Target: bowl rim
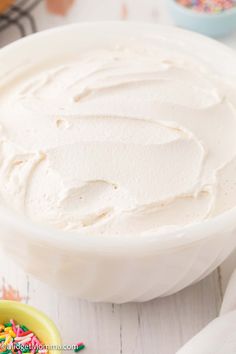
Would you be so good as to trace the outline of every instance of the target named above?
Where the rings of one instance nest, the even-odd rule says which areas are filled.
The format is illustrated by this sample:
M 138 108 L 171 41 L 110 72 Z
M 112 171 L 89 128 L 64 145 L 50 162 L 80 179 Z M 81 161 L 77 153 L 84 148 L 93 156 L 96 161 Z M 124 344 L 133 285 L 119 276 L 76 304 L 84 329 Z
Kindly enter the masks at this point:
M 214 238 L 218 233 L 236 231 L 236 207 L 213 218 L 205 220 L 199 223 L 187 225 L 175 230 L 135 236 L 133 235 L 94 235 L 90 237 L 80 232 L 59 230 L 47 225 L 37 224 L 7 208 L 0 206 L 0 225 L 4 226 L 6 230 L 14 231 L 24 234 L 24 238 L 35 244 L 43 244 L 50 245 L 62 251 L 73 250 L 77 252 L 100 254 L 111 254 L 128 255 L 135 253 L 142 255 L 146 252 L 160 252 L 166 250 L 186 247 L 190 244 L 199 243 L 207 239 Z M 157 33 L 158 35 L 158 30 L 180 35 L 184 34 L 186 37 L 191 35 L 191 39 L 198 40 L 199 43 L 212 44 L 230 55 L 230 57 L 236 56 L 234 50 L 213 39 L 197 33 L 171 26 L 156 25 L 158 24 L 113 21 L 89 22 L 71 24 L 57 27 L 39 32 L 18 40 L 6 46 L 0 50 L 0 54 L 14 49 L 19 50 L 22 44 L 28 42 L 33 41 L 37 37 L 46 37 L 49 35 L 59 34 L 65 31 L 79 30 L 83 27 L 95 30 L 99 25 L 103 29 L 112 26 L 115 28 L 124 29 L 136 28 L 150 30 L 150 34 Z
M 27 317 L 33 317 L 38 319 L 41 324 L 49 329 L 50 329 L 50 337 L 53 342 L 52 344 L 55 345 L 61 346 L 62 344 L 61 336 L 57 327 L 53 321 L 44 313 L 40 310 L 39 310 L 34 307 L 27 304 L 16 301 L 8 300 L 0 300 L 0 312 L 2 308 L 6 309 L 6 311 L 13 308 L 16 312 L 20 313 L 24 313 Z M 60 353 L 60 351 L 57 352 Z
M 236 6 L 232 8 L 221 12 L 215 13 L 211 13 L 199 12 L 191 9 L 180 4 L 175 0 L 167 0 L 173 7 L 184 15 L 186 15 L 197 18 L 202 19 L 208 19 L 206 20 L 213 19 L 220 19 L 233 16 L 236 16 Z

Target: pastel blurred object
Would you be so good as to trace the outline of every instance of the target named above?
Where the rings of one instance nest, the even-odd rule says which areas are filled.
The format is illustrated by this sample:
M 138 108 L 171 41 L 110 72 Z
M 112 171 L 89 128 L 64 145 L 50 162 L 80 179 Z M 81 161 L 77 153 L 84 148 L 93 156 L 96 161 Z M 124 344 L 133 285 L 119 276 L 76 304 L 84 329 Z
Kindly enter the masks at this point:
M 16 0 L 0 0 L 0 13 L 4 13 L 15 1 Z
M 175 0 L 167 0 L 168 6 L 171 14 L 174 20 L 176 25 L 190 30 L 204 34 L 211 37 L 223 37 L 233 32 L 236 28 L 236 3 L 232 8 L 222 10 L 220 7 L 214 11 L 208 11 L 204 11 L 199 8 L 188 6 L 189 0 L 182 0 L 181 4 Z M 225 2 L 226 6 L 230 2 Z
M 68 12 L 73 5 L 75 1 L 76 0 L 47 0 L 47 7 L 49 11 L 50 12 L 57 15 L 66 16 Z
M 183 6 L 199 12 L 211 13 L 217 13 L 231 9 L 235 6 L 236 6 L 236 1 L 234 0 L 176 0 L 176 2 Z

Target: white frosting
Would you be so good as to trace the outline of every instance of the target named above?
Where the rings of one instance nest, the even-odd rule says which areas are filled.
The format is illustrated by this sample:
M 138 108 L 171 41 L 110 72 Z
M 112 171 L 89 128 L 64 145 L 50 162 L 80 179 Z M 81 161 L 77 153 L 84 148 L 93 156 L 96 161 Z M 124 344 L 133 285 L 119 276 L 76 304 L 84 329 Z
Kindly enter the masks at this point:
M 132 235 L 155 233 L 171 228 L 176 228 L 195 223 L 222 213 L 236 206 L 236 132 L 235 87 L 221 78 L 203 63 L 196 62 L 193 58 L 152 47 L 148 48 L 141 44 L 132 48 L 111 48 L 91 51 L 63 63 L 48 64 L 47 68 L 36 68 L 17 80 L 10 80 L 0 98 L 1 145 L 0 150 L 0 194 L 7 205 L 35 221 L 66 230 L 75 230 L 83 234 Z

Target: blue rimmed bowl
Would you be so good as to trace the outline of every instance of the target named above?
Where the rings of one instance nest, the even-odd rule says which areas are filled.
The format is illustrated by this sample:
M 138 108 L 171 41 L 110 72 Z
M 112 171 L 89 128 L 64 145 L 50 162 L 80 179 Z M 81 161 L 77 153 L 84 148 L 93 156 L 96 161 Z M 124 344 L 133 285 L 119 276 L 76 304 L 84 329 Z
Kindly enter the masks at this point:
M 174 20 L 176 25 L 194 31 L 213 37 L 223 37 L 231 33 L 236 30 L 236 7 L 219 13 L 206 13 L 198 12 L 189 8 L 185 7 L 174 0 L 167 0 L 168 7 L 171 14 Z

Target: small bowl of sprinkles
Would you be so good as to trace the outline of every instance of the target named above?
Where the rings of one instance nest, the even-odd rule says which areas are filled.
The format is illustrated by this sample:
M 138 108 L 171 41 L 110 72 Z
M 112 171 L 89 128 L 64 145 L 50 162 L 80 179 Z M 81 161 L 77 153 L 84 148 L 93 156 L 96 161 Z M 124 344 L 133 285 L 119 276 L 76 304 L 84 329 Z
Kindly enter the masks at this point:
M 46 315 L 32 307 L 18 302 L 0 300 L 0 353 L 5 354 L 60 354 L 62 345 L 60 335 L 55 325 Z
M 236 0 L 168 0 L 168 4 L 170 12 L 176 24 L 181 27 L 213 37 L 223 37 L 231 33 L 236 30 Z

